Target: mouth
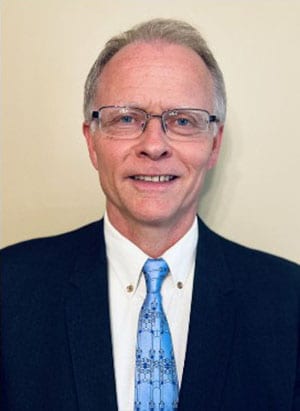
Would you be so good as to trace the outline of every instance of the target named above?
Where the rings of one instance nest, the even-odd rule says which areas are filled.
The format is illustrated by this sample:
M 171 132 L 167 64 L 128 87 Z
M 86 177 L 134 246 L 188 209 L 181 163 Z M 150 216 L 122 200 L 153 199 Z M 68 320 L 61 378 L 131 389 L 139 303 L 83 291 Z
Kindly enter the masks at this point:
M 164 183 L 172 181 L 176 179 L 178 177 L 174 175 L 151 175 L 153 176 L 147 175 L 133 175 L 135 176 L 131 176 L 130 178 L 136 181 L 150 182 L 153 183 Z

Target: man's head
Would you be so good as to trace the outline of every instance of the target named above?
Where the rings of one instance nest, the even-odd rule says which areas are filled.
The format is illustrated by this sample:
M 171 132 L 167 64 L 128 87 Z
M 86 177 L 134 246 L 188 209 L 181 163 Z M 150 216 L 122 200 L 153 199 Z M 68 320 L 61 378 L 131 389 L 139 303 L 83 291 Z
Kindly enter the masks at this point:
M 110 41 L 92 68 L 86 84 L 86 90 L 84 131 L 93 165 L 97 169 L 102 187 L 107 199 L 107 212 L 114 226 L 131 240 L 138 227 L 152 227 L 173 231 L 171 242 L 177 241 L 191 225 L 197 211 L 200 192 L 207 171 L 216 163 L 221 142 L 225 112 L 225 95 L 222 75 L 204 41 L 196 31 L 185 23 L 161 20 L 155 20 Z M 200 40 L 202 50 L 203 58 L 195 49 Z M 194 47 L 186 46 L 188 39 Z M 176 27 L 181 30 L 181 36 L 176 31 Z

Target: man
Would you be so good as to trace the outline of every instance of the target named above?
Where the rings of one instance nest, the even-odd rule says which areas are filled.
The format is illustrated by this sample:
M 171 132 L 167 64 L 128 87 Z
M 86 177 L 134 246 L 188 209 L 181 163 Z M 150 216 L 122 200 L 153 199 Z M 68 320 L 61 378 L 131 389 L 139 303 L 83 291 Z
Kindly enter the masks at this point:
M 145 23 L 109 41 L 90 71 L 85 88 L 85 120 L 83 129 L 92 163 L 98 172 L 101 185 L 107 199 L 105 219 L 72 232 L 50 238 L 34 240 L 10 247 L 2 252 L 1 263 L 3 297 L 2 314 L 1 411 L 45 410 L 174 410 L 189 411 L 300 410 L 299 316 L 300 284 L 298 266 L 282 259 L 237 245 L 210 231 L 196 215 L 201 190 L 207 171 L 216 164 L 221 143 L 225 118 L 225 91 L 221 71 L 205 42 L 195 29 L 183 22 L 159 19 Z M 156 264 L 152 272 L 148 273 L 148 264 Z

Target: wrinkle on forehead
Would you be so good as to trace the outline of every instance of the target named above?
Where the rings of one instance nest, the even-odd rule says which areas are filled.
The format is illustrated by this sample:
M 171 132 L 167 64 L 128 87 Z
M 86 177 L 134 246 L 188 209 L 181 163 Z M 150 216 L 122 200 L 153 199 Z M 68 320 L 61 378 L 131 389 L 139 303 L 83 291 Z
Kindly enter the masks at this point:
M 195 100 L 201 95 L 206 96 L 206 100 L 210 100 L 207 104 L 212 105 L 213 93 L 213 82 L 210 73 L 202 59 L 193 50 L 183 46 L 159 41 L 133 43 L 126 46 L 113 56 L 104 68 L 99 80 L 97 96 L 100 104 L 127 104 L 131 102 L 136 102 L 139 108 L 148 97 L 147 106 L 158 105 L 164 110 L 170 108 L 191 106 L 190 102 L 193 95 Z M 115 101 L 106 101 L 108 95 Z M 187 101 L 183 101 L 186 93 Z

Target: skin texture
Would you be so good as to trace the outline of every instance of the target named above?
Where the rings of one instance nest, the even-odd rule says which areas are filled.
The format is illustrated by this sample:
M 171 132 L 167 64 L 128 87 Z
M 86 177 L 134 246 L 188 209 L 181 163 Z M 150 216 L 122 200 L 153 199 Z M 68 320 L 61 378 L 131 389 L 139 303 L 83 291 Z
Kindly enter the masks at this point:
M 103 134 L 100 130 L 85 123 L 83 129 L 92 163 L 98 172 L 101 185 L 107 199 L 107 210 L 110 221 L 120 232 L 150 256 L 154 258 L 160 255 L 182 237 L 192 225 L 197 212 L 200 193 L 207 171 L 215 165 L 218 157 L 224 127 L 220 126 L 214 136 L 210 132 L 206 138 L 177 141 L 171 140 L 165 134 L 158 118 L 151 120 L 141 136 L 133 140 L 114 139 Z M 213 97 L 211 76 L 201 58 L 192 50 L 183 46 L 156 41 L 149 43 L 142 42 L 129 45 L 120 50 L 106 65 L 99 80 L 97 95 L 94 104 L 95 110 L 104 105 L 133 105 L 155 114 L 160 114 L 164 110 L 181 107 L 202 108 L 213 114 Z M 170 175 L 177 176 L 173 181 L 160 183 L 137 181 L 131 178 L 138 175 L 147 176 Z

